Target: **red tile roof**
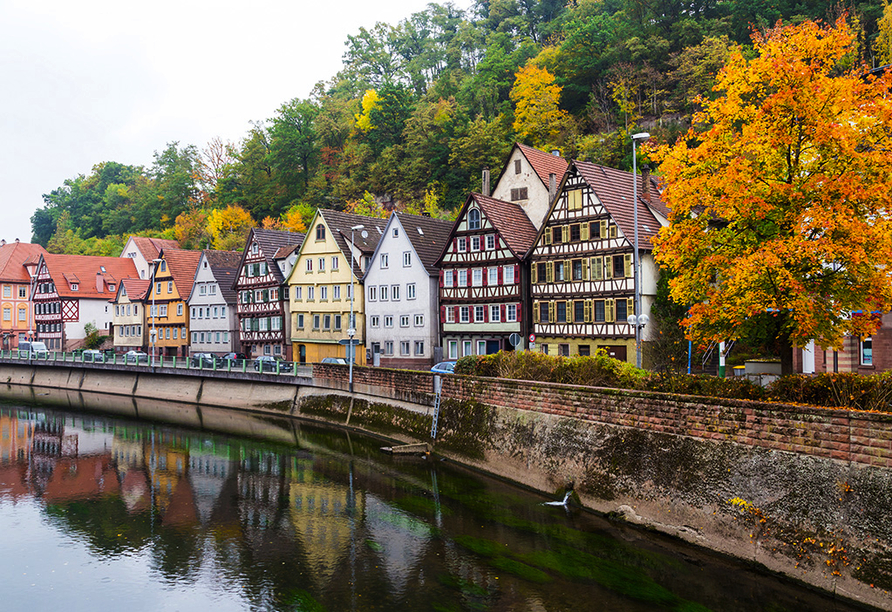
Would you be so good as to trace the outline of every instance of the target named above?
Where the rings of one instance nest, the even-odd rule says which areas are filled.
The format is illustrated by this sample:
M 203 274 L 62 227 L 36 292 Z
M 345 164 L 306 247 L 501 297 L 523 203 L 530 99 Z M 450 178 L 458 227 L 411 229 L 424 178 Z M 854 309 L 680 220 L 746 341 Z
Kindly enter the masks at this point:
M 131 238 L 145 258 L 149 261 L 157 258 L 162 249 L 179 249 L 179 245 L 176 240 L 162 239 L 139 236 L 131 236 Z
M 31 278 L 24 264 L 32 262 L 36 264 L 41 255 L 48 253 L 41 245 L 28 243 L 14 242 L 0 246 L 0 282 L 30 283 Z
M 196 272 L 202 252 L 198 251 L 178 249 L 162 249 L 160 255 L 167 263 L 167 267 L 174 281 L 178 293 L 181 299 L 186 300 L 190 296 Z
M 537 235 L 537 230 L 521 207 L 517 204 L 496 199 L 476 193 L 470 193 L 468 203 L 472 199 L 476 201 L 486 217 L 499 233 L 515 256 L 522 258 L 534 243 Z M 467 206 L 467 202 L 460 217 L 463 216 Z
M 562 157 L 533 148 L 529 146 L 518 143 L 515 145 L 526 158 L 533 168 L 545 186 L 549 188 L 550 174 L 555 174 L 558 183 L 568 168 L 568 162 Z
M 121 286 L 126 292 L 128 298 L 131 302 L 140 301 L 144 299 L 148 291 L 150 285 L 150 281 L 146 279 L 132 278 L 121 280 Z
M 62 297 L 85 298 L 114 298 L 117 290 L 109 291 L 108 282 L 118 283 L 128 278 L 140 278 L 132 259 L 128 258 L 55 254 L 48 253 L 43 255 L 48 271 L 54 282 L 58 294 Z M 78 290 L 73 291 L 67 279 L 75 279 L 79 284 Z M 96 275 L 104 278 L 101 289 L 97 289 Z

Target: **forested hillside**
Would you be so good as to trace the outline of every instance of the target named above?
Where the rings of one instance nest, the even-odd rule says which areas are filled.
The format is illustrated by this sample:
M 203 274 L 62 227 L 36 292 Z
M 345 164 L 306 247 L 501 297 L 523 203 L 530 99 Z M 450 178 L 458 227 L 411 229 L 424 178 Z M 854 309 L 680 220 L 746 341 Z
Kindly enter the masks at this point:
M 709 95 L 715 75 L 734 45 L 749 45 L 751 32 L 806 19 L 834 19 L 845 12 L 860 35 L 860 59 L 870 66 L 888 63 L 892 44 L 892 8 L 867 1 L 842 4 L 828 0 L 575 0 L 478 0 L 468 12 L 436 3 L 396 24 L 379 23 L 348 37 L 342 70 L 304 97 L 284 102 L 273 117 L 251 123 L 254 127 L 238 143 L 169 144 L 148 167 L 125 166 L 114 162 L 97 163 L 90 175 L 70 178 L 44 198 L 46 204 L 32 216 L 33 240 L 56 252 L 118 254 L 125 235 L 135 233 L 179 238 L 185 246 L 237 247 L 246 227 L 256 224 L 300 230 L 316 206 L 336 207 L 375 214 L 383 201 L 411 210 L 444 214 L 461 204 L 469 190 L 479 190 L 481 169 L 488 165 L 496 176 L 513 141 L 620 168 L 631 166 L 628 133 L 645 128 L 657 139 L 671 140 L 685 127 L 699 94 Z

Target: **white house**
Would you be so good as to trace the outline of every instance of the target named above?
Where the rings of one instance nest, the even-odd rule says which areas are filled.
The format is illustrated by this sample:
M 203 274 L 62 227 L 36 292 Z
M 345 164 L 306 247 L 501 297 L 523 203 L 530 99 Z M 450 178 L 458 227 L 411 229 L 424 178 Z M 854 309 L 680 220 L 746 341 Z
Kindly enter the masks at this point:
M 180 249 L 179 244 L 175 240 L 152 238 L 140 236 L 130 236 L 121 253 L 121 257 L 128 258 L 132 260 L 141 279 L 150 279 L 151 262 L 159 257 L 159 253 L 164 249 Z
M 518 143 L 513 148 L 500 175 L 491 193 L 488 193 L 488 180 L 484 178 L 484 195 L 495 199 L 514 203 L 522 208 L 536 229 L 540 228 L 544 222 L 563 176 L 569 163 L 556 152 L 549 153 Z
M 237 295 L 232 285 L 237 277 L 242 256 L 242 252 L 230 251 L 203 250 L 197 268 L 191 293 L 188 298 L 189 316 L 189 328 L 191 332 L 190 353 L 206 352 L 215 353 L 241 352 L 241 344 L 239 340 L 237 309 Z
M 363 279 L 367 337 L 367 344 L 372 354 L 372 364 L 400 368 L 427 369 L 442 356 L 439 347 L 439 271 L 435 264 L 451 233 L 453 222 L 395 212 L 390 217 Z

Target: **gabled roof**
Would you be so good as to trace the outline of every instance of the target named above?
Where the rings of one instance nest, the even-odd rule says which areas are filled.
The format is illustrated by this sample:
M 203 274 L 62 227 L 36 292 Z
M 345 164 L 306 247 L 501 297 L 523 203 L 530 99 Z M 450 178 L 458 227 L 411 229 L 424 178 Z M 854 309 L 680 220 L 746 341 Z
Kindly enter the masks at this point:
M 451 230 L 449 238 L 453 236 L 460 223 L 465 217 L 472 201 L 476 202 L 487 219 L 493 226 L 515 256 L 522 259 L 534 243 L 538 232 L 526 213 L 518 204 L 497 199 L 477 193 L 470 193 Z M 435 262 L 439 265 L 448 250 L 449 242 L 448 239 Z
M 158 258 L 161 251 L 165 249 L 180 249 L 179 244 L 176 240 L 153 238 L 133 235 L 135 236 L 130 236 L 130 241 L 131 239 L 148 262 Z
M 38 262 L 40 256 L 48 253 L 41 245 L 28 243 L 14 242 L 0 246 L 0 282 L 29 283 L 31 278 L 25 264 Z
M 117 294 L 120 295 L 122 290 L 126 290 L 127 297 L 132 302 L 140 301 L 144 300 L 148 292 L 150 285 L 150 280 L 137 278 L 129 278 L 121 281 Z
M 554 174 L 558 182 L 564 174 L 568 166 L 567 160 L 562 157 L 519 143 L 515 143 L 505 162 L 501 171 L 494 184 L 498 185 L 502 177 L 508 169 L 508 166 L 513 156 L 514 150 L 519 150 L 529 163 L 545 187 L 549 188 L 550 178 L 550 174 Z
M 631 205 L 633 196 L 632 173 L 603 166 L 589 162 L 573 160 L 571 168 L 575 167 L 579 174 L 594 192 L 599 200 L 619 227 L 625 237 L 631 241 L 634 234 L 634 210 Z M 644 199 L 644 176 L 640 174 L 636 176 L 638 183 L 638 218 L 639 248 L 651 251 L 653 247 L 650 239 L 658 233 L 661 225 L 651 210 L 657 202 L 665 210 L 665 205 L 660 201 L 656 181 L 649 177 L 650 203 Z
M 422 216 L 398 212 L 393 214 L 399 220 L 419 259 L 429 274 L 438 274 L 437 261 L 444 248 L 448 243 L 453 228 L 454 222 Z
M 299 247 L 304 242 L 305 234 L 296 232 L 258 228 L 253 228 L 250 233 L 245 248 L 242 253 L 238 268 L 239 270 L 243 265 L 252 241 L 256 241 L 260 248 L 267 264 L 267 268 L 280 284 L 285 280 L 279 267 L 275 262 L 277 253 L 283 248 L 295 246 Z M 233 287 L 238 278 L 238 274 L 233 280 Z
M 202 252 L 200 251 L 177 249 L 162 249 L 159 256 L 167 262 L 167 267 L 173 279 L 180 297 L 183 300 L 187 299 L 191 292 L 197 268 Z
M 222 296 L 227 303 L 236 303 L 237 299 L 236 293 L 232 288 L 238 276 L 238 272 L 242 257 L 242 253 L 238 251 L 204 250 L 202 253 L 207 261 L 220 288 Z
M 47 253 L 42 256 L 49 273 L 56 287 L 56 291 L 60 297 L 81 298 L 113 298 L 117 292 L 117 285 L 114 291 L 107 291 L 107 284 L 103 283 L 102 292 L 96 289 L 96 275 L 102 276 L 106 282 L 119 283 L 128 278 L 140 278 L 132 258 L 54 254 Z M 72 291 L 67 279 L 80 279 L 73 281 L 79 283 L 78 290 Z
M 353 233 L 353 243 L 358 251 L 365 255 L 373 254 L 382 236 L 388 220 L 352 214 L 328 209 L 318 209 L 318 215 L 322 216 L 339 248 L 347 260 L 353 263 L 354 276 L 361 279 L 362 273 L 359 263 L 352 257 L 350 244 L 351 240 L 351 228 L 362 224 L 364 228 Z M 364 230 L 366 236 L 362 235 Z M 311 227 L 309 231 L 314 231 Z

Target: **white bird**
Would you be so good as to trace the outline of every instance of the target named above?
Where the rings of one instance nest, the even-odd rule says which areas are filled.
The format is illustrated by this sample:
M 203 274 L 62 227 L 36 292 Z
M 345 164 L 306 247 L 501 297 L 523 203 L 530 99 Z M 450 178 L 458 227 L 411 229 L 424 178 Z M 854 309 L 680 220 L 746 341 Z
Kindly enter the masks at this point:
M 568 502 L 570 497 L 572 493 L 572 489 L 567 491 L 563 500 L 564 501 L 554 501 L 544 502 L 543 505 L 568 507 Z

